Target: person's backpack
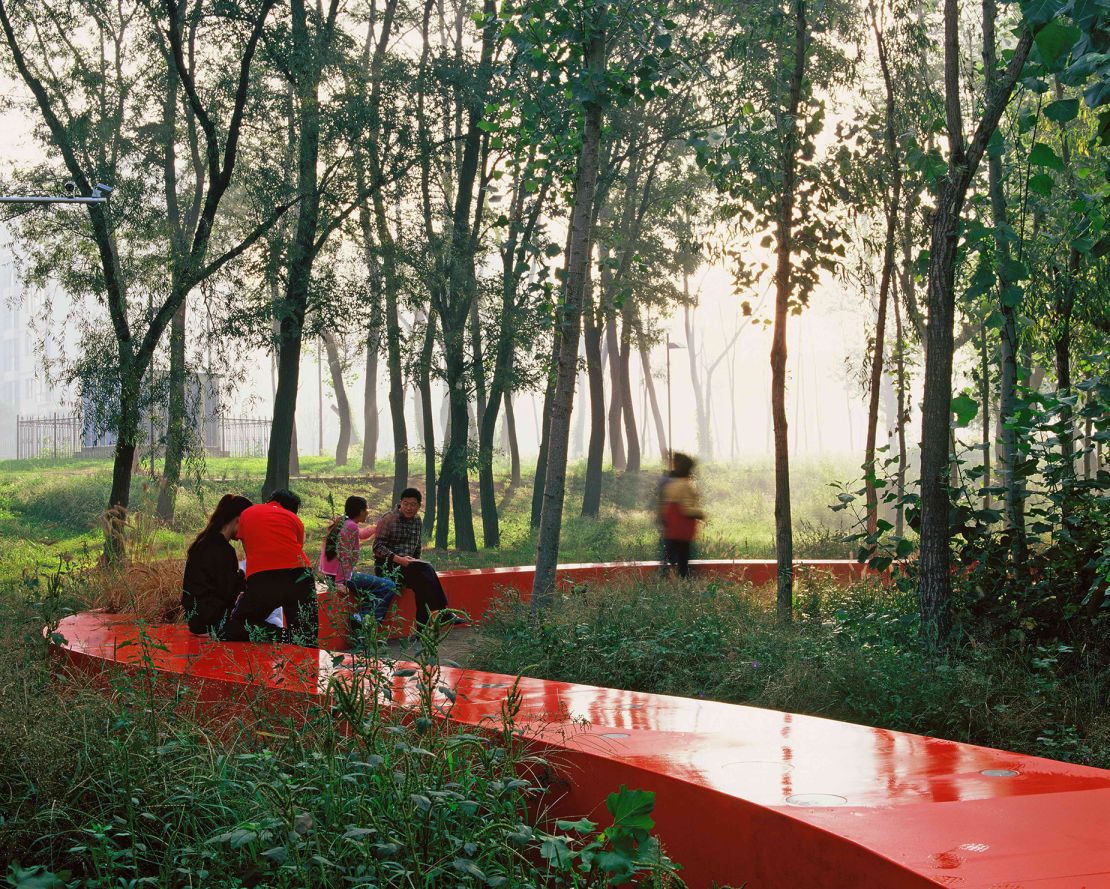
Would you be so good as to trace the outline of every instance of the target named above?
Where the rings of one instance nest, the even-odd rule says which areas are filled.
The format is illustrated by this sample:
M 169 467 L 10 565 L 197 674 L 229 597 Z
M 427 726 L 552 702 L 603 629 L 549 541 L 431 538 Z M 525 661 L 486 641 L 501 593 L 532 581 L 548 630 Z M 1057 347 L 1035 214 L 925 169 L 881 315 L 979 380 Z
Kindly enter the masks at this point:
M 346 519 L 346 516 L 339 516 L 334 519 L 328 527 L 325 539 L 325 545 L 324 549 L 326 558 L 330 560 L 336 559 L 338 555 L 338 544 L 340 532 Z

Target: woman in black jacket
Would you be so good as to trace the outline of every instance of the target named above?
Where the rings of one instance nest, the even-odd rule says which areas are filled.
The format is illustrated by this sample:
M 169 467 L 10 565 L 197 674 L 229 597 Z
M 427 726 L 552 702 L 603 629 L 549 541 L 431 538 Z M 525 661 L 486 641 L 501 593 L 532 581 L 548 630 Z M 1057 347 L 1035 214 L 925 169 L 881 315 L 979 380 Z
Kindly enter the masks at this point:
M 205 527 L 189 547 L 184 571 L 182 605 L 190 631 L 196 634 L 218 637 L 238 597 L 245 585 L 243 572 L 239 569 L 238 556 L 230 541 L 236 537 L 240 515 L 253 503 L 247 498 L 239 495 L 227 494 L 221 498 Z

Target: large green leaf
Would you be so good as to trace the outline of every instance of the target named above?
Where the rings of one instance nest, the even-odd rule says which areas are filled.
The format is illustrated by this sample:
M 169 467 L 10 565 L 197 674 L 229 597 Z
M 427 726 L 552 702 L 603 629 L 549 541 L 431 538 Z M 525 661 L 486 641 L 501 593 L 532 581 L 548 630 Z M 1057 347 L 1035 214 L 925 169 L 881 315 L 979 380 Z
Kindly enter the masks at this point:
M 1045 24 L 1056 17 L 1065 5 L 1064 0 L 1030 0 L 1021 4 L 1024 19 L 1029 25 L 1034 26 Z
M 1054 182 L 1052 177 L 1044 172 L 1031 177 L 1029 181 L 1029 186 L 1030 190 L 1043 196 L 1050 196 L 1052 191 Z
M 1064 99 L 1052 102 L 1045 106 L 1044 113 L 1047 118 L 1059 123 L 1063 123 L 1071 120 L 1077 117 L 1079 101 L 1076 97 L 1071 99 Z
M 614 820 L 614 827 L 635 830 L 650 831 L 654 826 L 654 822 L 650 815 L 654 807 L 655 794 L 649 791 L 631 790 L 622 785 L 619 791 L 608 796 L 606 805 Z
M 962 394 L 952 399 L 951 407 L 952 411 L 956 416 L 956 425 L 961 428 L 968 426 L 977 413 L 979 408 L 978 402 L 966 394 Z
M 1002 290 L 1000 297 L 1001 304 L 1009 308 L 1016 308 L 1022 301 L 1024 294 L 1023 290 L 1019 285 L 1013 284 L 1008 284 Z
M 1050 69 L 1059 69 L 1072 48 L 1080 37 L 1080 29 L 1072 25 L 1066 24 L 1059 19 L 1053 19 L 1036 33 L 1034 39 L 1042 61 Z
M 1042 166 L 1059 171 L 1064 170 L 1064 163 L 1050 146 L 1044 143 L 1036 142 L 1029 156 L 1029 163 L 1036 166 Z

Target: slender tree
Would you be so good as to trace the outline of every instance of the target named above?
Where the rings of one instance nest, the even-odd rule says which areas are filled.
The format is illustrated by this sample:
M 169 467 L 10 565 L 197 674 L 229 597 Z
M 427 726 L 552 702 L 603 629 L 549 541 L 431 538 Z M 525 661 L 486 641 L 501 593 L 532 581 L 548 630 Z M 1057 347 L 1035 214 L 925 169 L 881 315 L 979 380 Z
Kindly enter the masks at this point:
M 944 0 L 944 61 L 945 111 L 948 145 L 947 171 L 941 185 L 931 223 L 927 294 L 928 322 L 926 333 L 925 385 L 922 414 L 920 553 L 919 594 L 923 625 L 927 638 L 937 645 L 946 641 L 950 628 L 949 496 L 948 491 L 949 438 L 952 394 L 953 339 L 955 315 L 955 271 L 960 224 L 968 188 L 1014 90 L 1032 45 L 1032 31 L 1024 25 L 1005 70 L 997 78 L 969 142 L 965 136 L 961 98 L 958 3 L 954 0 Z
M 116 440 L 109 508 L 126 509 L 130 502 L 130 487 L 140 424 L 142 386 L 165 331 L 180 311 L 189 291 L 253 245 L 285 208 L 279 208 L 243 239 L 214 260 L 209 258 L 209 248 L 223 198 L 231 185 L 247 110 L 253 63 L 274 0 L 264 0 L 242 16 L 219 9 L 205 9 L 206 34 L 233 53 L 216 61 L 221 75 L 229 68 L 236 73 L 227 102 L 209 103 L 201 95 L 199 63 L 186 55 L 183 39 L 183 14 L 174 0 L 166 0 L 162 7 L 147 6 L 152 25 L 161 31 L 171 51 L 163 54 L 167 80 L 179 81 L 192 120 L 202 134 L 205 162 L 200 209 L 180 231 L 171 288 L 150 312 L 145 331 L 137 324 L 130 297 L 139 281 L 119 240 L 118 213 L 112 206 L 89 204 L 87 210 L 99 268 L 89 287 L 107 307 L 115 346 L 109 396 Z M 115 179 L 134 158 L 124 155 L 136 130 L 152 122 L 165 126 L 167 95 L 152 107 L 162 112 L 154 122 L 130 117 L 134 106 L 126 101 L 139 76 L 126 56 L 133 44 L 135 9 L 120 6 L 111 10 L 87 9 L 82 12 L 92 40 L 105 49 L 105 77 L 89 76 L 85 50 L 63 24 L 70 19 L 48 4 L 11 6 L 0 1 L 0 23 L 14 69 L 30 91 L 51 145 L 61 156 L 65 170 L 82 194 L 90 194 L 95 183 Z M 176 176 L 166 148 L 155 160 L 162 177 Z M 112 558 L 123 556 L 123 536 L 111 533 L 106 552 Z M 110 112 L 91 129 L 86 118 L 93 108 Z M 79 82 L 100 93 L 73 92 Z M 167 187 L 167 199 L 174 200 L 176 187 Z M 217 106 L 227 115 L 219 122 Z

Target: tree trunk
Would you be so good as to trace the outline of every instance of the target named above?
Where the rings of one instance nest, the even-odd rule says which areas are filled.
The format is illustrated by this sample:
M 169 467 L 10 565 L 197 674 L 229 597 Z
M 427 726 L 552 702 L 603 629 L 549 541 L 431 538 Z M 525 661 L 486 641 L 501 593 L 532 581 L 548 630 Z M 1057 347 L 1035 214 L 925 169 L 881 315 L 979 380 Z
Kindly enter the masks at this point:
M 982 485 L 983 509 L 990 509 L 992 502 L 990 490 L 991 484 L 991 408 L 990 363 L 989 356 L 987 326 L 983 324 L 980 331 L 980 405 L 982 429 L 981 440 L 983 467 Z
M 170 328 L 170 360 L 165 462 L 157 505 L 157 515 L 164 522 L 173 522 L 177 489 L 180 479 L 180 472 L 189 443 L 188 406 L 186 402 L 186 342 L 187 298 L 182 297 L 180 307 L 173 317 Z
M 320 195 L 317 181 L 320 126 L 318 87 L 320 65 L 313 42 L 308 32 L 304 0 L 291 0 L 292 50 L 298 61 L 299 78 L 296 87 L 300 112 L 297 191 L 300 198 L 295 234 L 289 246 L 285 311 L 280 322 L 281 339 L 279 344 L 278 381 L 268 453 L 267 470 L 262 489 L 264 499 L 275 490 L 288 486 L 292 430 L 295 420 L 303 326 L 314 258 Z
M 475 387 L 476 407 L 475 428 L 480 431 L 483 417 L 486 411 L 488 403 L 485 370 L 483 359 L 482 331 L 478 300 L 476 297 L 471 303 L 470 315 L 472 363 Z
M 404 385 L 400 338 L 400 326 L 396 291 L 387 276 L 385 291 L 385 317 L 389 387 L 388 399 L 390 411 L 393 438 L 394 458 L 393 503 L 399 502 L 401 491 L 408 485 L 409 474 L 407 428 L 404 407 Z
M 278 348 L 278 383 L 275 395 L 268 452 L 267 471 L 261 493 L 265 500 L 273 491 L 289 487 L 292 441 L 295 432 L 297 392 L 299 384 L 299 372 L 301 345 L 301 325 L 291 316 L 281 320 L 282 338 Z
M 534 530 L 539 528 L 547 476 L 547 469 L 549 461 L 550 421 L 556 388 L 556 373 L 561 352 L 560 343 L 561 325 L 556 325 L 553 333 L 552 350 L 544 395 L 541 422 L 541 432 L 533 488 L 530 521 L 530 525 Z M 567 244 L 565 255 L 569 256 L 570 236 L 568 231 Z
M 895 247 L 901 200 L 901 163 L 898 152 L 895 122 L 895 102 L 893 81 L 886 53 L 885 41 L 872 11 L 872 22 L 884 81 L 886 117 L 884 131 L 885 158 L 889 177 L 889 191 L 884 197 L 886 220 L 883 261 L 880 279 L 879 298 L 870 381 L 867 433 L 865 451 L 865 485 L 868 533 L 873 535 L 877 531 L 878 505 L 875 459 L 880 390 L 883 369 L 887 307 L 895 260 Z
M 104 556 L 108 562 L 115 563 L 122 561 L 126 552 L 125 523 L 129 506 L 130 490 L 136 452 L 136 441 L 140 420 L 139 416 L 138 393 L 143 374 L 136 374 L 137 379 L 132 379 L 133 373 L 127 366 L 127 358 L 121 356 L 121 378 L 123 382 L 120 400 L 109 507 L 106 517 Z
M 970 149 L 964 144 L 959 73 L 959 13 L 957 0 L 944 0 L 945 104 L 950 152 L 947 175 L 940 188 L 932 223 L 928 275 L 925 380 L 922 416 L 920 560 L 919 565 L 919 593 L 923 632 L 927 642 L 935 646 L 945 644 L 950 630 L 951 581 L 949 551 L 948 441 L 951 415 L 953 344 L 955 313 L 954 272 L 961 215 L 969 183 L 996 128 L 1026 60 L 1032 41 L 1030 31 L 1023 31 L 1003 78 L 989 97 Z
M 606 416 L 601 347 L 602 325 L 593 305 L 592 295 L 587 285 L 583 297 L 584 341 L 590 399 L 590 433 L 588 442 L 582 508 L 581 512 L 583 516 L 595 517 L 599 516 L 602 488 Z
M 579 347 L 583 299 L 589 281 L 593 212 L 599 162 L 602 115 L 602 107 L 593 100 L 585 104 L 584 125 L 578 162 L 569 230 L 564 295 L 559 316 L 560 337 L 555 389 L 549 423 L 546 477 L 537 543 L 536 569 L 532 593 L 532 610 L 543 610 L 552 600 L 556 576 L 565 489 L 567 456 Z M 605 71 L 605 28 L 600 24 L 605 14 L 604 3 L 593 9 L 595 19 L 586 52 L 586 65 L 591 81 L 600 82 Z
M 620 341 L 619 368 L 620 372 L 618 378 L 622 393 L 621 400 L 627 446 L 627 455 L 626 472 L 639 472 L 641 468 L 641 452 L 630 382 L 632 315 L 632 297 L 627 296 L 622 312 L 622 324 Z
M 691 388 L 694 396 L 695 418 L 697 433 L 697 447 L 703 455 L 710 449 L 707 411 L 697 363 L 697 351 L 696 328 L 694 321 L 695 311 L 691 309 L 689 302 L 689 275 L 683 271 L 683 291 L 686 302 L 683 309 L 687 356 L 691 382 Z
M 1010 243 L 1003 233 L 1009 229 L 1000 155 L 989 155 L 988 160 L 988 185 L 994 230 L 997 276 L 1000 295 L 1001 328 L 1000 409 L 1003 443 L 1000 471 L 1005 489 L 1005 512 L 1011 535 L 1011 558 L 1015 568 L 1019 570 L 1025 561 L 1026 545 L 1024 510 L 1024 489 L 1017 468 L 1019 458 L 1016 430 L 1011 422 L 1017 408 L 1017 354 L 1018 342 L 1017 315 L 1021 300 L 1021 290 L 1012 277 Z M 995 0 L 983 0 L 983 58 L 987 94 L 996 89 L 997 67 L 995 40 L 995 23 L 997 15 Z
M 639 347 L 642 368 L 650 406 L 659 445 L 660 458 L 665 465 L 667 461 L 669 443 L 667 440 L 664 420 L 659 405 L 653 378 L 649 352 L 641 340 Z
M 894 308 L 897 342 L 897 408 L 898 414 L 897 429 L 898 451 L 897 485 L 898 503 L 896 512 L 895 533 L 900 537 L 905 535 L 905 510 L 904 503 L 908 457 L 905 426 L 908 419 L 907 400 L 908 383 L 905 362 L 905 337 L 899 300 L 895 299 Z
M 505 420 L 508 437 L 511 468 L 510 485 L 516 487 L 522 483 L 521 468 L 521 460 L 513 402 L 512 392 L 506 392 L 504 396 L 505 408 Z
M 372 325 L 366 341 L 366 376 L 364 388 L 364 401 L 363 408 L 365 433 L 361 468 L 372 473 L 376 468 L 378 439 L 380 435 L 377 392 L 380 340 L 379 331 Z
M 1063 281 L 1057 283 L 1056 315 L 1057 329 L 1054 345 L 1058 398 L 1068 398 L 1071 393 L 1071 375 L 1070 352 L 1072 331 L 1071 324 L 1082 254 L 1072 246 L 1069 250 Z M 1070 484 L 1076 478 L 1075 451 L 1075 432 L 1072 405 L 1062 401 L 1060 415 L 1060 422 L 1063 428 L 1060 438 L 1061 454 L 1064 464 L 1066 482 Z M 1071 170 L 1071 151 L 1068 139 L 1065 133 L 1061 138 L 1062 158 L 1066 169 Z M 1064 97 L 1062 86 L 1058 78 L 1055 83 L 1057 100 Z M 1066 497 L 1064 503 L 1069 503 Z
M 627 466 L 627 460 L 622 422 L 622 416 L 624 389 L 620 382 L 620 353 L 616 321 L 615 315 L 609 314 L 604 321 L 604 333 L 607 351 L 609 376 L 611 383 L 607 425 L 610 443 L 611 460 L 614 471 L 623 471 Z M 606 311 L 613 311 L 611 307 Z
M 575 413 L 575 420 L 572 441 L 570 448 L 570 459 L 575 460 L 581 459 L 586 456 L 585 432 L 586 420 L 586 412 L 578 409 Z M 588 391 L 588 377 L 586 373 L 580 370 L 575 391 L 582 392 Z M 584 354 L 580 359 L 580 361 L 584 359 Z
M 423 531 L 425 537 L 430 538 L 436 525 L 438 496 L 434 418 L 434 409 L 432 401 L 431 378 L 430 366 L 434 348 L 436 328 L 436 315 L 432 312 L 428 312 L 424 341 L 421 352 L 418 373 L 418 387 L 421 398 L 421 413 L 424 435 L 425 481 Z
M 335 458 L 337 467 L 347 466 L 348 454 L 352 436 L 352 420 L 350 404 L 343 378 L 343 368 L 337 341 L 329 330 L 323 336 L 331 380 L 335 391 L 339 423 L 339 431 Z
M 785 399 L 787 354 L 787 320 L 793 287 L 791 260 L 798 138 L 797 118 L 805 69 L 808 33 L 806 0 L 794 0 L 795 34 L 788 106 L 783 119 L 787 130 L 783 135 L 781 188 L 776 225 L 776 296 L 771 356 L 775 478 L 775 532 L 777 567 L 777 613 L 780 623 L 792 622 L 793 562 L 789 467 L 788 429 Z

